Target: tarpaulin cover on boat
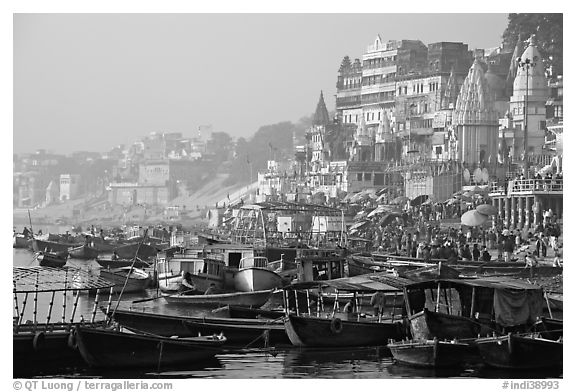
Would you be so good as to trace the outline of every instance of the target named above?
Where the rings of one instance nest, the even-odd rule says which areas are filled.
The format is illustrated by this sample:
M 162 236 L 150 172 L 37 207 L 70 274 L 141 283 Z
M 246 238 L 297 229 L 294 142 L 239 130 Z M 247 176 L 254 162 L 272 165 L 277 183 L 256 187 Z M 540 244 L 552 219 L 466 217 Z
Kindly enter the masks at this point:
M 494 310 L 496 322 L 503 326 L 510 326 L 533 323 L 537 321 L 537 317 L 541 315 L 543 307 L 543 301 L 542 292 L 538 290 L 524 290 L 502 289 L 496 289 L 494 293 Z

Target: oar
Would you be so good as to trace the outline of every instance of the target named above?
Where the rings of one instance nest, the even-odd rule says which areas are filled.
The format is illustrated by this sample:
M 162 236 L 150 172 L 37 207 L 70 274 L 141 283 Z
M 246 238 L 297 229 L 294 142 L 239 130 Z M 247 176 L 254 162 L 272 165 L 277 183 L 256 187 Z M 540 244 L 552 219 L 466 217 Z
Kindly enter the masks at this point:
M 146 302 L 158 299 L 163 298 L 162 296 L 158 296 L 156 297 L 155 297 L 143 299 L 132 301 L 132 304 Z M 194 291 L 196 290 L 190 290 L 183 292 L 177 294 L 186 294 Z

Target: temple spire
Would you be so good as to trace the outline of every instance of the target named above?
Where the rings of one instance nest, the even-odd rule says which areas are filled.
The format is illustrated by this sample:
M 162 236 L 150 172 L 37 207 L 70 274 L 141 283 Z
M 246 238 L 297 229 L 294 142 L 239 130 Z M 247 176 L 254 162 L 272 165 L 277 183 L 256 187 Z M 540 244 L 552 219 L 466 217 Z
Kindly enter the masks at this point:
M 507 75 L 506 82 L 506 93 L 508 97 L 513 96 L 513 87 L 514 81 L 516 77 L 518 68 L 517 58 L 520 57 L 523 50 L 523 42 L 521 38 L 521 34 L 519 34 L 517 42 L 513 53 L 510 62 L 509 70 Z
M 325 126 L 330 124 L 330 118 L 326 106 L 323 95 L 323 91 L 321 91 L 320 97 L 317 106 L 313 119 L 313 125 Z

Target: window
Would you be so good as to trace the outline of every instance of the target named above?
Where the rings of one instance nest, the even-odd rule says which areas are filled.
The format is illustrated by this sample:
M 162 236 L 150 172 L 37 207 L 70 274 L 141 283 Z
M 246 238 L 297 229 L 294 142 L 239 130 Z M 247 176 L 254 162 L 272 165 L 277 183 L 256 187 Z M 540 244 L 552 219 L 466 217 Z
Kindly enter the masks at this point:
M 545 130 L 546 128 L 546 121 L 544 120 L 545 121 L 540 121 L 540 128 L 538 129 L 542 130 Z
M 382 173 L 375 173 L 374 176 L 374 185 L 384 185 L 384 174 Z
M 364 181 L 371 181 L 372 179 L 372 174 L 370 173 L 364 173 Z
M 362 181 L 362 173 L 357 173 L 357 181 Z

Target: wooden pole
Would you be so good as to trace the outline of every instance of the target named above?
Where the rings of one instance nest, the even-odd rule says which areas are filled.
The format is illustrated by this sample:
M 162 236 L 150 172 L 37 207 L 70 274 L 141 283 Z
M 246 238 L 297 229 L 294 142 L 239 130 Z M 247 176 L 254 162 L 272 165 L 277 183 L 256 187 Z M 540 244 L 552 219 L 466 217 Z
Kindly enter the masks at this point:
M 357 321 L 361 320 L 360 319 L 360 309 L 359 304 L 358 293 L 356 292 L 354 292 L 354 298 L 356 310 L 357 316 Z
M 72 324 L 75 316 L 76 311 L 79 298 L 80 296 L 78 291 L 76 294 L 76 295 L 70 320 L 70 324 Z
M 299 308 L 298 303 L 297 290 L 293 290 L 295 299 L 295 304 L 296 314 L 298 317 L 299 313 Z
M 473 287 L 472 290 L 472 294 L 470 310 L 470 318 L 473 318 L 474 314 L 475 302 L 476 291 L 476 287 Z
M 97 289 L 95 298 L 94 303 L 93 309 L 90 322 L 93 323 L 95 320 L 95 318 L 98 306 L 99 299 L 100 289 Z
M 34 326 L 34 331 L 36 331 L 37 321 L 37 312 L 38 296 L 39 276 L 39 272 L 37 272 L 36 275 L 35 283 L 34 302 L 33 320 Z
M 67 288 L 68 274 L 68 270 L 66 270 L 65 274 L 65 278 L 63 294 L 63 304 L 62 323 L 65 324 L 66 322 L 66 314 L 67 298 L 66 293 L 67 295 Z
M 106 317 L 109 322 L 113 319 L 109 316 L 109 312 L 111 307 L 113 292 L 113 287 L 110 287 L 109 296 L 107 305 L 106 310 Z
M 50 322 L 52 309 L 53 309 L 53 305 L 55 296 L 55 291 L 52 291 L 51 299 L 49 303 L 49 307 L 46 322 L 46 328 L 45 328 L 47 331 Z
M 336 292 L 335 299 L 334 301 L 332 317 L 335 317 L 336 309 L 336 308 L 338 304 L 338 293 L 339 293 L 337 289 Z
M 19 324 L 20 315 L 19 310 L 18 297 L 17 295 L 16 282 L 17 281 L 13 280 L 13 284 L 14 288 L 13 287 L 14 301 L 14 309 L 16 314 L 15 319 L 16 317 L 16 324 Z
M 28 296 L 29 293 L 27 292 L 26 291 L 22 306 L 22 310 L 21 311 L 19 320 L 18 324 L 21 324 L 23 320 L 23 317 L 24 315 L 27 302 Z
M 397 292 L 395 290 L 394 294 L 392 308 L 392 312 L 391 317 L 392 315 L 392 322 L 394 321 L 395 313 L 395 309 L 397 296 Z
M 547 307 L 550 317 L 550 318 L 554 318 L 553 317 L 549 300 L 548 294 L 545 290 L 544 292 L 544 296 L 546 301 Z
M 435 311 L 438 312 L 439 310 L 440 301 L 441 289 L 441 284 L 439 281 L 437 288 L 437 293 L 436 304 Z
M 306 291 L 306 296 L 307 304 L 308 314 L 311 315 L 310 303 L 309 290 L 308 288 Z

